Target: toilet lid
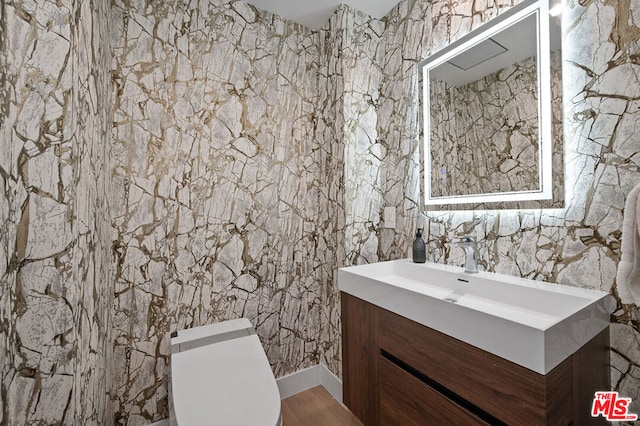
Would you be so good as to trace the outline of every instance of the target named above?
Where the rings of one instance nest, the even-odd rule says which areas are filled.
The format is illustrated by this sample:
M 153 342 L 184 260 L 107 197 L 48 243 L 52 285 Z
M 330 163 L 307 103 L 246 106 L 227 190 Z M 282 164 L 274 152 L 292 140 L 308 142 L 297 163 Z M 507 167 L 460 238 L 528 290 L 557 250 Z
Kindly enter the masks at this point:
M 241 426 L 277 425 L 280 418 L 280 397 L 276 382 L 263 349 L 257 335 L 249 335 L 172 354 L 172 390 L 175 415 L 178 424 L 191 426 L 204 425 Z

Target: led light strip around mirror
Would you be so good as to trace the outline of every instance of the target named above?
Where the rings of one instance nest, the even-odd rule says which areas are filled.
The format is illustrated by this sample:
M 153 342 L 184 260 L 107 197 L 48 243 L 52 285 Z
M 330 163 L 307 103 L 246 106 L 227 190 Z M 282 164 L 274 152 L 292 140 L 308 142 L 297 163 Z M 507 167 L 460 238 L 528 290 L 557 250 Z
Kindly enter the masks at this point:
M 443 49 L 437 52 L 419 64 L 422 76 L 423 90 L 424 151 L 424 204 L 426 208 L 437 206 L 463 204 L 496 203 L 512 201 L 549 200 L 553 198 L 553 153 L 551 75 L 549 12 L 549 2 L 545 0 L 529 0 L 515 6 Z M 506 29 L 532 15 L 536 17 L 538 41 L 537 45 L 538 113 L 538 172 L 540 185 L 535 189 L 523 191 L 513 191 L 497 193 L 486 193 L 456 196 L 433 196 L 431 187 L 432 173 L 439 173 L 439 170 L 431 170 L 431 146 L 430 73 L 437 67 L 448 62 L 472 47 L 477 46 Z

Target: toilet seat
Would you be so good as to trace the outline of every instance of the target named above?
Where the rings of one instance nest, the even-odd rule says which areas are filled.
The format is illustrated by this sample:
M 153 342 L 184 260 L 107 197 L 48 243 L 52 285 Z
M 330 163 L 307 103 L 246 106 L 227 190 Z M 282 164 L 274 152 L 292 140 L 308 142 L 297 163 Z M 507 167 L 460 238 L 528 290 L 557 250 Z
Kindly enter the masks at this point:
M 172 339 L 172 357 L 171 361 L 173 406 L 177 424 L 190 426 L 203 425 L 242 426 L 275 426 L 281 424 L 280 396 L 276 382 L 261 344 L 249 321 L 242 319 L 186 330 Z

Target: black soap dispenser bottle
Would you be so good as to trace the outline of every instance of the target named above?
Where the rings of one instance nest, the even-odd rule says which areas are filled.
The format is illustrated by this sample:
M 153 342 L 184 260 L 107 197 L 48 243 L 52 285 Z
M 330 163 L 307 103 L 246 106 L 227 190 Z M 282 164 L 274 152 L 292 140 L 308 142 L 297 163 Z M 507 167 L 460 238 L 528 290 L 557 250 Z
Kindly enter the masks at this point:
M 413 258 L 413 262 L 418 263 L 426 263 L 426 248 L 424 240 L 422 239 L 422 235 L 423 229 L 418 227 L 415 238 L 413 242 L 413 248 L 412 252 Z

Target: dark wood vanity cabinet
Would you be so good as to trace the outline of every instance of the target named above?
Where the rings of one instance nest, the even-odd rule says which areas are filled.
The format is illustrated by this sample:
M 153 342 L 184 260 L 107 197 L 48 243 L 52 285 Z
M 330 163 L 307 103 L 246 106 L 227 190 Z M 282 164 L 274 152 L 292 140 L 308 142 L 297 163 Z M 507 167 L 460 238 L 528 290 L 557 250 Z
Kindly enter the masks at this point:
M 609 366 L 609 331 L 605 330 L 547 374 L 540 374 L 345 293 L 342 293 L 343 401 L 365 425 L 435 425 L 444 424 L 469 425 L 498 424 L 521 425 L 576 425 L 607 424 L 602 417 L 592 419 L 590 412 L 595 391 L 610 389 Z

